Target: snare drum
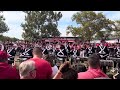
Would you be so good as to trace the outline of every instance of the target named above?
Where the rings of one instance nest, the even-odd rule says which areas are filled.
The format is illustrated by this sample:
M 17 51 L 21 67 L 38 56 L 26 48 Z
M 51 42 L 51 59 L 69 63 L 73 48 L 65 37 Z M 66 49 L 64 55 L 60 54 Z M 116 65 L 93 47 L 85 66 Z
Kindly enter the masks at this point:
M 114 66 L 114 62 L 111 60 L 100 60 L 101 64 L 101 66 L 106 66 L 113 67 Z
M 83 57 L 79 59 L 82 61 L 87 61 L 88 59 L 88 57 Z

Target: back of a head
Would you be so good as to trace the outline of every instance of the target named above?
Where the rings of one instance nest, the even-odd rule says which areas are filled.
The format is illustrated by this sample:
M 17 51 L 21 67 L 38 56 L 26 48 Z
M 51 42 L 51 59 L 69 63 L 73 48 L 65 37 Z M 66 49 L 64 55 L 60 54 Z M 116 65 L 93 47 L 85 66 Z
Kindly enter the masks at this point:
M 73 70 L 75 69 L 69 68 L 68 71 L 64 72 L 62 76 L 63 79 L 77 79 L 78 78 L 78 74 L 77 71 Z
M 93 55 L 89 56 L 88 61 L 88 63 L 90 67 L 95 69 L 100 67 L 100 59 L 98 54 L 91 54 Z
M 20 77 L 24 77 L 28 76 L 29 72 L 33 71 L 35 68 L 35 63 L 36 62 L 32 61 L 28 60 L 30 61 L 25 61 L 21 63 L 19 67 L 19 71 Z
M 33 51 L 33 55 L 37 55 L 42 56 L 42 49 L 39 47 L 34 47 Z

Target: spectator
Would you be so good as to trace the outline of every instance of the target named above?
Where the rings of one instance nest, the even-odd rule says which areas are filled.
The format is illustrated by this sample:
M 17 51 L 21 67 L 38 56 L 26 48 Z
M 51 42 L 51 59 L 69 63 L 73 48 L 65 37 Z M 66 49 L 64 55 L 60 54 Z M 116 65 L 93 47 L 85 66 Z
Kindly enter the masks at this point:
M 58 71 L 58 67 L 55 65 L 54 60 L 55 60 L 54 56 L 52 56 L 48 55 L 46 58 L 46 59 L 50 64 L 52 68 L 52 78 L 56 75 Z
M 69 62 L 65 62 L 65 63 L 61 65 L 57 73 L 54 77 L 53 79 L 77 79 L 78 77 L 77 71 L 76 71 L 70 67 L 70 66 Z
M 0 79 L 19 79 L 19 74 L 16 69 L 16 68 L 11 67 L 8 63 L 8 56 L 6 52 L 2 51 L 0 51 Z
M 52 70 L 51 66 L 49 62 L 43 59 L 42 58 L 42 49 L 38 47 L 35 47 L 33 50 L 33 58 L 29 59 L 35 62 L 36 72 L 36 78 L 34 79 L 50 79 L 52 76 Z
M 89 68 L 86 72 L 82 72 L 78 73 L 78 79 L 92 79 L 101 77 L 105 77 L 108 78 L 108 76 L 104 73 L 103 72 L 100 68 L 100 59 L 98 55 L 96 54 L 91 55 L 88 59 L 88 62 Z
M 62 78 L 65 79 L 77 79 L 78 77 L 77 71 L 73 70 L 75 69 L 69 68 L 67 72 L 63 73 L 63 74 Z
M 20 80 L 21 79 L 35 79 L 36 75 L 35 62 L 33 61 L 25 61 L 21 63 L 19 67 Z

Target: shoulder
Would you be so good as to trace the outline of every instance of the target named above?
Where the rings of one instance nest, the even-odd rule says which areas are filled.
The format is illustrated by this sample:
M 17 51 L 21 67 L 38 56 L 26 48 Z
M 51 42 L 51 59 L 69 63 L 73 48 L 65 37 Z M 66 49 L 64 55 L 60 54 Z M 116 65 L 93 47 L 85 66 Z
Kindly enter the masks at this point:
M 15 67 L 11 67 L 10 66 L 9 71 L 10 75 L 9 73 L 10 78 L 17 79 L 21 78 L 19 77 L 19 73 Z
M 92 74 L 91 76 L 90 72 L 86 71 L 87 72 L 82 72 L 78 73 L 78 79 L 92 79 Z
M 51 66 L 49 62 L 48 61 L 44 59 L 40 59 L 41 64 L 48 65 L 46 66 Z

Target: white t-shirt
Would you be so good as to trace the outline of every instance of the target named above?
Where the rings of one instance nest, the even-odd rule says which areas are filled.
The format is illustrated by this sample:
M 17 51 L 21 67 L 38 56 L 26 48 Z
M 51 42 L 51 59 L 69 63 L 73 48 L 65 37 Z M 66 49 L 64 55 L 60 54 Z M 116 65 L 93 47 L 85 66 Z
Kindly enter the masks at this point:
M 52 67 L 52 76 L 53 78 L 56 74 L 58 70 L 58 67 L 56 65 Z

